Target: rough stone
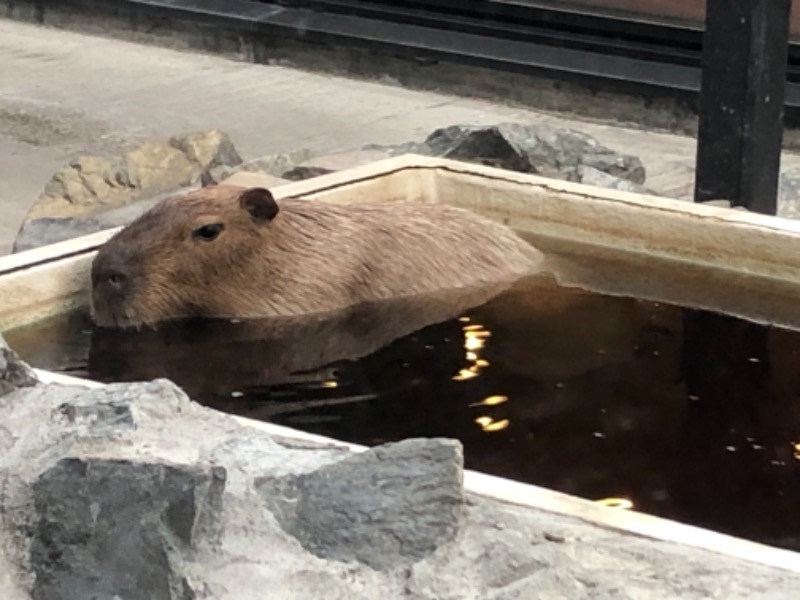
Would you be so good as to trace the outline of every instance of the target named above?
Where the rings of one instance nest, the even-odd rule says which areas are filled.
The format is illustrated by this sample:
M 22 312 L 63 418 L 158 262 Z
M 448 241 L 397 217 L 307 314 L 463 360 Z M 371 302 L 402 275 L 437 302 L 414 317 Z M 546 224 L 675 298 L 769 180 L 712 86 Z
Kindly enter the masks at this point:
M 288 178 L 279 177 L 286 171 L 291 171 L 312 155 L 306 150 L 263 157 L 244 164 L 228 136 L 217 130 L 147 142 L 118 160 L 95 157 L 82 157 L 57 172 L 46 186 L 45 192 L 31 211 L 17 233 L 12 250 L 16 253 L 112 228 L 126 225 L 155 204 L 167 197 L 186 192 L 198 185 L 202 174 L 207 171 L 216 182 L 228 185 L 274 187 L 290 182 Z M 312 167 L 304 167 L 291 176 L 295 181 L 314 175 Z
M 82 156 L 56 172 L 46 186 L 43 194 L 29 212 L 28 219 L 43 215 L 56 215 L 61 213 L 78 214 L 86 214 L 104 206 L 124 202 L 130 193 L 127 185 L 122 179 L 120 161 L 90 156 Z
M 133 600 L 164 600 L 187 597 L 188 590 L 184 573 L 175 567 L 183 562 L 172 555 L 188 553 L 195 543 L 195 526 L 202 519 L 199 513 L 219 504 L 224 486 L 224 470 L 142 463 L 120 460 L 64 458 L 42 474 L 32 486 L 35 515 L 31 544 L 31 567 L 36 576 L 32 594 L 33 599 L 78 598 L 109 598 L 120 597 Z
M 211 130 L 211 131 L 191 133 L 183 136 L 177 136 L 170 139 L 170 144 L 182 152 L 190 161 L 207 169 L 218 167 L 241 165 L 242 159 L 228 135 L 219 130 Z
M 171 187 L 187 185 L 190 181 L 195 171 L 196 167 L 184 153 L 171 145 L 170 140 L 155 140 L 146 142 L 126 155 L 123 160 L 122 167 L 119 174 L 120 182 L 128 187 L 147 190 L 156 193 L 164 192 Z
M 392 153 L 385 150 L 357 150 L 355 151 L 325 155 L 312 158 L 302 163 L 300 166 L 311 167 L 318 167 L 333 171 L 338 171 L 358 167 L 391 157 Z
M 486 127 L 459 125 L 434 130 L 423 143 L 411 142 L 391 147 L 370 146 L 360 151 L 315 158 L 306 149 L 258 158 L 244 163 L 227 135 L 217 130 L 146 142 L 120 159 L 110 159 L 88 156 L 80 158 L 57 172 L 45 188 L 45 192 L 31 210 L 16 237 L 12 251 L 18 252 L 127 224 L 161 198 L 197 182 L 204 171 L 217 182 L 239 185 L 266 185 L 274 187 L 288 181 L 297 181 L 408 152 L 468 161 L 627 191 L 647 192 L 641 185 L 645 178 L 644 168 L 637 158 L 619 154 L 601 145 L 592 137 L 576 131 L 507 123 Z
M 791 167 L 781 171 L 779 182 L 778 207 L 778 216 L 786 218 L 796 219 L 800 218 L 800 167 Z
M 342 170 L 353 168 L 388 158 L 393 155 L 389 152 L 384 150 L 359 150 L 354 151 L 316 157 L 306 160 L 283 173 L 282 177 L 287 180 L 298 181 Z
M 194 182 L 204 170 L 224 168 L 229 169 L 241 163 L 241 159 L 228 136 L 221 131 L 211 130 L 163 139 L 149 140 L 120 158 L 107 158 L 92 156 L 80 157 L 58 171 L 45 186 L 44 192 L 28 213 L 25 221 L 46 217 L 80 217 L 91 216 L 100 211 L 187 186 Z
M 245 162 L 233 167 L 223 166 L 211 169 L 210 173 L 213 177 L 215 181 L 221 181 L 231 176 L 235 173 L 246 172 L 264 173 L 271 176 L 280 177 L 286 172 L 298 165 L 312 159 L 312 153 L 306 149 L 300 149 L 292 152 L 281 154 L 269 155 Z
M 580 165 L 576 168 L 579 182 L 588 185 L 613 189 L 636 193 L 647 194 L 652 193 L 643 186 L 626 179 L 614 176 L 590 166 Z
M 11 251 L 16 253 L 117 227 L 126 225 L 157 203 L 170 196 L 188 191 L 194 188 L 184 188 L 149 198 L 140 200 L 115 208 L 96 213 L 91 217 L 43 217 L 29 220 L 22 225 L 16 237 Z
M 0 400 L 0 584 L 3 600 L 37 600 L 138 598 L 235 600 L 239 598 L 365 600 L 380 598 L 499 600 L 537 598 L 664 600 L 676 598 L 724 598 L 728 600 L 789 600 L 796 597 L 800 574 L 600 527 L 577 518 L 497 502 L 471 494 L 461 502 L 459 446 L 454 442 L 416 440 L 374 449 L 363 454 L 330 442 L 320 443 L 267 433 L 257 424 L 243 422 L 195 404 L 170 382 L 160 380 L 148 383 L 118 384 L 96 389 L 41 384 L 20 389 Z
M 305 548 L 320 557 L 345 561 L 357 560 L 378 570 L 418 561 L 456 536 L 462 514 L 462 450 L 459 443 L 447 440 L 411 440 L 378 447 L 304 475 L 280 479 L 263 479 L 258 484 L 259 490 L 285 530 L 298 539 Z
M 281 174 L 283 178 L 292 181 L 299 181 L 316 177 L 334 172 L 333 170 L 322 167 L 301 165 L 293 168 Z
M 31 368 L 23 361 L 19 357 L 7 344 L 4 339 L 0 334 L 0 397 L 1 397 L 21 387 L 31 387 L 37 383 L 37 377 Z
M 364 150 L 383 150 L 395 155 L 414 153 L 479 163 L 515 171 L 534 173 L 546 176 L 580 182 L 579 166 L 590 167 L 609 175 L 639 184 L 644 183 L 646 175 L 644 166 L 637 157 L 620 154 L 602 145 L 593 137 L 578 131 L 512 123 L 502 123 L 494 126 L 455 125 L 435 130 L 422 143 L 410 142 L 394 146 L 369 145 Z
M 92 218 L 64 217 L 59 218 L 47 217 L 42 217 L 25 222 L 16 237 L 11 251 L 16 253 L 86 235 L 101 231 L 107 227 L 100 222 Z
M 279 176 L 285 171 L 293 169 L 312 155 L 306 150 L 263 157 L 244 164 L 228 136 L 217 130 L 147 142 L 118 160 L 95 157 L 82 157 L 57 172 L 46 186 L 45 193 L 30 212 L 17 234 L 12 249 L 16 253 L 112 228 L 126 225 L 164 198 L 189 191 L 199 184 L 201 175 L 206 172 L 217 182 L 230 185 L 275 187 L 290 181 Z

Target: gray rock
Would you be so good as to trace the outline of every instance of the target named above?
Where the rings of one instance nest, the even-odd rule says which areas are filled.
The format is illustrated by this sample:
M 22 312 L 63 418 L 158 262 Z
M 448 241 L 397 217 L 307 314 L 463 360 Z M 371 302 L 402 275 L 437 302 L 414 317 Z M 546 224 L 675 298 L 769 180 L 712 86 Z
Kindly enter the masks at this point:
M 778 207 L 778 216 L 786 218 L 796 219 L 800 218 L 800 167 L 791 167 L 781 171 L 779 182 Z
M 578 182 L 588 185 L 636 193 L 647 194 L 652 193 L 641 185 L 633 182 L 627 179 L 623 179 L 589 166 L 583 165 L 577 167 Z
M 210 170 L 211 175 L 215 181 L 222 181 L 239 172 L 258 172 L 277 177 L 282 177 L 283 173 L 287 172 L 302 163 L 311 159 L 312 155 L 311 151 L 307 149 L 301 149 L 289 153 L 270 155 L 265 156 L 239 164 L 233 167 L 225 166 L 217 167 Z
M 343 561 L 357 560 L 379 571 L 420 560 L 454 538 L 458 530 L 463 507 L 462 486 L 462 451 L 459 442 L 435 439 L 425 440 L 413 439 L 381 446 L 304 475 L 280 479 L 265 478 L 256 485 L 285 530 L 298 539 L 303 546 L 317 556 Z
M 73 399 L 59 406 L 57 410 L 69 425 L 82 429 L 84 434 L 88 436 L 98 436 L 128 433 L 136 427 L 134 414 L 131 408 L 130 399 L 124 397 L 120 398 L 113 394 L 104 397 L 98 393 L 93 393 Z
M 184 188 L 140 200 L 115 208 L 96 213 L 91 217 L 45 217 L 28 220 L 22 226 L 17 234 L 12 249 L 13 253 L 21 252 L 128 224 L 156 204 L 166 198 L 176 194 L 187 192 L 194 188 Z
M 19 388 L 35 386 L 38 380 L 32 369 L 23 361 L 19 357 L 16 352 L 9 348 L 4 339 L 0 335 L 0 397 L 1 397 Z
M 322 167 L 300 165 L 289 170 L 283 173 L 281 177 L 284 179 L 291 181 L 299 181 L 316 177 L 334 172 L 333 170 Z
M 510 170 L 540 174 L 545 176 L 576 181 L 581 180 L 577 168 L 585 166 L 637 184 L 644 183 L 646 175 L 644 167 L 637 157 L 620 154 L 600 144 L 595 138 L 577 131 L 511 123 L 502 123 L 495 126 L 480 126 L 456 125 L 434 130 L 423 143 L 410 142 L 395 146 L 369 145 L 364 150 L 384 150 L 396 155 L 410 152 L 424 155 L 437 156 L 489 165 Z
M 353 151 L 319 156 L 303 162 L 300 166 L 309 167 L 318 167 L 326 169 L 330 171 L 338 171 L 353 168 L 389 158 L 393 154 L 384 150 L 357 150 Z
M 38 600 L 69 598 L 123 598 L 131 600 L 165 600 L 195 597 L 180 566 L 189 556 L 195 541 L 195 526 L 201 520 L 200 511 L 218 510 L 224 488 L 225 469 L 206 469 L 117 460 L 64 458 L 42 474 L 32 486 L 35 514 L 36 518 L 31 537 L 31 567 L 36 576 L 32 597 Z
M 194 190 L 197 186 L 176 189 L 168 192 L 141 199 L 129 204 L 97 213 L 91 217 L 105 228 L 121 226 L 129 223 L 158 203 L 167 198 Z
M 442 157 L 479 163 L 515 171 L 536 172 L 519 141 L 516 131 L 506 131 L 503 126 L 491 127 L 468 127 L 457 125 L 434 131 L 424 142 L 430 147 L 433 155 Z
M 179 150 L 191 161 L 208 169 L 219 167 L 240 165 L 243 161 L 229 136 L 220 130 L 213 130 L 206 132 L 197 132 L 170 138 L 170 145 Z
M 12 253 L 21 252 L 78 237 L 98 232 L 110 227 L 103 224 L 92 218 L 64 217 L 59 218 L 53 217 L 43 217 L 30 220 L 24 223 L 17 234 L 12 247 Z
M 427 156 L 436 156 L 434 149 L 429 146 L 426 141 L 420 142 L 409 141 L 404 143 L 392 145 L 368 144 L 361 149 L 370 152 L 383 152 L 391 156 L 398 156 L 411 153 Z
M 282 181 L 298 181 L 330 173 L 363 165 L 393 156 L 390 152 L 375 150 L 362 150 L 308 158 L 312 155 L 306 149 L 285 155 L 277 155 L 265 157 L 250 162 L 234 171 L 233 178 L 244 172 L 255 172 L 269 176 L 279 172 Z

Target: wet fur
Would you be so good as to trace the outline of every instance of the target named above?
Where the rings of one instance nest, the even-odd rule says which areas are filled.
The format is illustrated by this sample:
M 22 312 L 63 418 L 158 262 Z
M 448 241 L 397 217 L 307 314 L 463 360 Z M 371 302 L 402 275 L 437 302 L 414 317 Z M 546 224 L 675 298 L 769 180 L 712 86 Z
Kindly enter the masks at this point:
M 231 381 L 242 391 L 298 380 L 309 380 L 315 370 L 324 371 L 340 361 L 355 361 L 372 354 L 396 340 L 428 326 L 455 318 L 474 307 L 482 305 L 504 291 L 505 285 L 421 294 L 408 297 L 362 303 L 343 309 L 308 315 L 247 319 L 234 324 L 226 320 L 180 321 L 162 325 L 158 329 L 124 330 L 98 328 L 93 332 L 89 355 L 88 368 L 91 377 L 101 381 L 117 381 L 123 374 L 126 380 L 148 380 L 166 376 L 193 397 L 213 395 L 223 398 L 227 405 L 234 400 L 229 396 Z M 198 365 L 214 365 L 213 369 L 198 369 Z
M 259 221 L 239 205 L 239 199 L 247 190 L 227 185 L 204 188 L 160 203 L 113 237 L 99 252 L 93 264 L 93 316 L 101 326 L 142 325 L 185 316 L 250 317 L 303 314 L 338 309 L 360 302 L 511 280 L 541 269 L 542 255 L 506 227 L 468 211 L 448 206 L 395 203 L 340 205 L 311 200 L 289 199 L 279 202 L 280 211 L 272 221 Z M 110 269 L 123 270 L 132 284 L 124 298 L 112 297 L 97 282 L 97 275 Z M 208 242 L 192 239 L 192 230 L 209 223 L 223 223 L 225 228 L 216 240 Z

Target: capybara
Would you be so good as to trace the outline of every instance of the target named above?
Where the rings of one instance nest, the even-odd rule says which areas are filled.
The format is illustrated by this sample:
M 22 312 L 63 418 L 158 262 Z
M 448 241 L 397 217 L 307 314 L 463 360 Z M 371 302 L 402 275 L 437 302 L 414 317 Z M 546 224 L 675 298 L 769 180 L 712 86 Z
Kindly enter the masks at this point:
M 333 310 L 361 302 L 512 280 L 542 269 L 543 255 L 505 226 L 462 209 L 436 204 L 382 203 L 342 205 L 302 199 L 287 199 L 278 203 L 267 189 L 218 185 L 204 188 L 162 201 L 119 232 L 100 249 L 92 264 L 92 314 L 98 325 L 118 327 L 152 325 L 165 320 L 184 317 L 225 317 L 246 318 L 302 314 Z

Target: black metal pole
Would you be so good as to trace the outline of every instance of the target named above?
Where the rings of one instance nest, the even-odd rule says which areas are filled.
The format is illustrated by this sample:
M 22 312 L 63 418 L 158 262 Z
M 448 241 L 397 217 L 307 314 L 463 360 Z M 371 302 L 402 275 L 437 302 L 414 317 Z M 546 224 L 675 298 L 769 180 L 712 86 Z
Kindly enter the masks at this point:
M 767 214 L 776 214 L 782 134 L 791 0 L 707 0 L 706 26 L 703 41 L 702 75 L 700 96 L 695 193 L 695 202 L 722 199 L 730 200 L 732 205 Z

